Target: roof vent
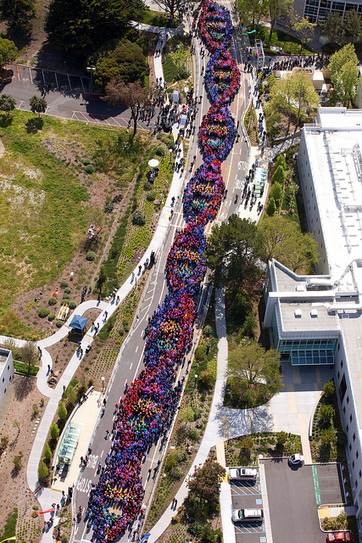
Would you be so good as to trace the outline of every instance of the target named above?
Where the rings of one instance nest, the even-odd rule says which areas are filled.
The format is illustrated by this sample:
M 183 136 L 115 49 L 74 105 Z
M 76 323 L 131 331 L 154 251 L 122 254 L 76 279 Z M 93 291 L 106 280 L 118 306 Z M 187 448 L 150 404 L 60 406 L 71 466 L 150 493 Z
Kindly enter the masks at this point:
M 310 312 L 311 319 L 312 318 L 318 318 L 318 310 L 316 309 L 312 309 Z
M 296 318 L 301 318 L 302 316 L 302 311 L 300 309 L 296 309 L 294 312 L 295 319 Z
M 298 283 L 296 286 L 296 291 L 301 292 L 305 291 L 306 289 L 306 285 L 303 281 L 303 283 Z

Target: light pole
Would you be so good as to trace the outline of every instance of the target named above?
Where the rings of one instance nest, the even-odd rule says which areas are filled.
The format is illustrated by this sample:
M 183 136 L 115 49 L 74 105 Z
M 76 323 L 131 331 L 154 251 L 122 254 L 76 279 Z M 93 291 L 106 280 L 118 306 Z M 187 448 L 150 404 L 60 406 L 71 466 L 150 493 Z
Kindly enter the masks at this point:
M 96 69 L 96 67 L 91 67 L 89 66 L 85 69 L 90 72 L 90 88 L 89 92 L 92 92 L 93 82 L 93 73 Z

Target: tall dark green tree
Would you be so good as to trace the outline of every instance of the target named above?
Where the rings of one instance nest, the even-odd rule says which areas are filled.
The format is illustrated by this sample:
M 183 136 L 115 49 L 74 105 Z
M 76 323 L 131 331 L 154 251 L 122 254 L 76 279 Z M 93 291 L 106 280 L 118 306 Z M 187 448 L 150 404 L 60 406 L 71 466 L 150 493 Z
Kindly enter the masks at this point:
M 125 84 L 139 80 L 143 82 L 145 77 L 149 72 L 147 60 L 141 48 L 137 43 L 133 43 L 129 40 L 125 40 L 117 45 L 112 51 L 100 58 L 96 65 L 96 70 L 94 74 L 94 80 L 97 85 L 103 89 L 105 88 L 112 78 L 119 77 Z
M 10 32 L 16 31 L 23 32 L 29 32 L 32 27 L 32 23 L 35 17 L 35 8 L 34 10 L 35 0 L 0 0 L 0 20 L 5 22 Z
M 362 33 L 362 17 L 357 11 L 353 10 L 346 14 L 344 24 L 344 35 L 345 41 L 351 43 L 355 43 L 361 41 Z
M 0 68 L 2 68 L 7 64 L 13 61 L 17 58 L 18 52 L 18 50 L 13 41 L 3 38 L 0 37 Z
M 52 0 L 50 5 L 45 27 L 49 39 L 57 50 L 63 55 L 79 61 L 83 61 L 107 42 L 119 38 L 125 34 L 130 21 L 140 16 L 144 8 L 144 0 Z
M 227 222 L 214 226 L 208 241 L 206 253 L 209 268 L 212 270 L 211 279 L 216 286 L 226 286 L 236 293 L 240 288 L 242 282 L 246 275 L 251 272 L 254 267 L 260 252 L 260 244 L 255 223 L 245 219 L 241 219 L 236 215 L 232 215 Z
M 324 23 L 322 25 L 322 29 L 323 35 L 327 37 L 332 43 L 341 43 L 343 38 L 343 22 L 342 18 L 340 14 L 336 12 L 329 12 Z

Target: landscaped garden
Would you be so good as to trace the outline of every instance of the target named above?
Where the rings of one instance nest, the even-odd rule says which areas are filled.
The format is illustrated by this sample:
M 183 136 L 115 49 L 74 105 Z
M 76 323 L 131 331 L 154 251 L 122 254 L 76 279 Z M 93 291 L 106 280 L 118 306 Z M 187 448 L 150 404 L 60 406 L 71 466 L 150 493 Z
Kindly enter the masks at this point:
M 228 466 L 239 466 L 258 465 L 259 454 L 265 457 L 274 457 L 289 456 L 292 454 L 302 452 L 300 436 L 281 431 L 277 433 L 271 432 L 252 434 L 228 440 L 225 447 L 226 461 Z

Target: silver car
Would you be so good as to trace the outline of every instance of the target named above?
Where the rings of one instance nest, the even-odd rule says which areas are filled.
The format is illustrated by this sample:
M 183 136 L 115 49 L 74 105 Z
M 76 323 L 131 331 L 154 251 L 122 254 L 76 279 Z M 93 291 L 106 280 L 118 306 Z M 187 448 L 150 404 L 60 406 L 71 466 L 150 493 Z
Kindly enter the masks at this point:
M 230 468 L 229 471 L 229 480 L 232 481 L 255 480 L 257 477 L 257 469 L 252 468 L 248 468 L 241 467 L 237 468 Z
M 232 514 L 232 521 L 237 524 L 257 523 L 261 523 L 263 520 L 263 509 L 235 509 Z

